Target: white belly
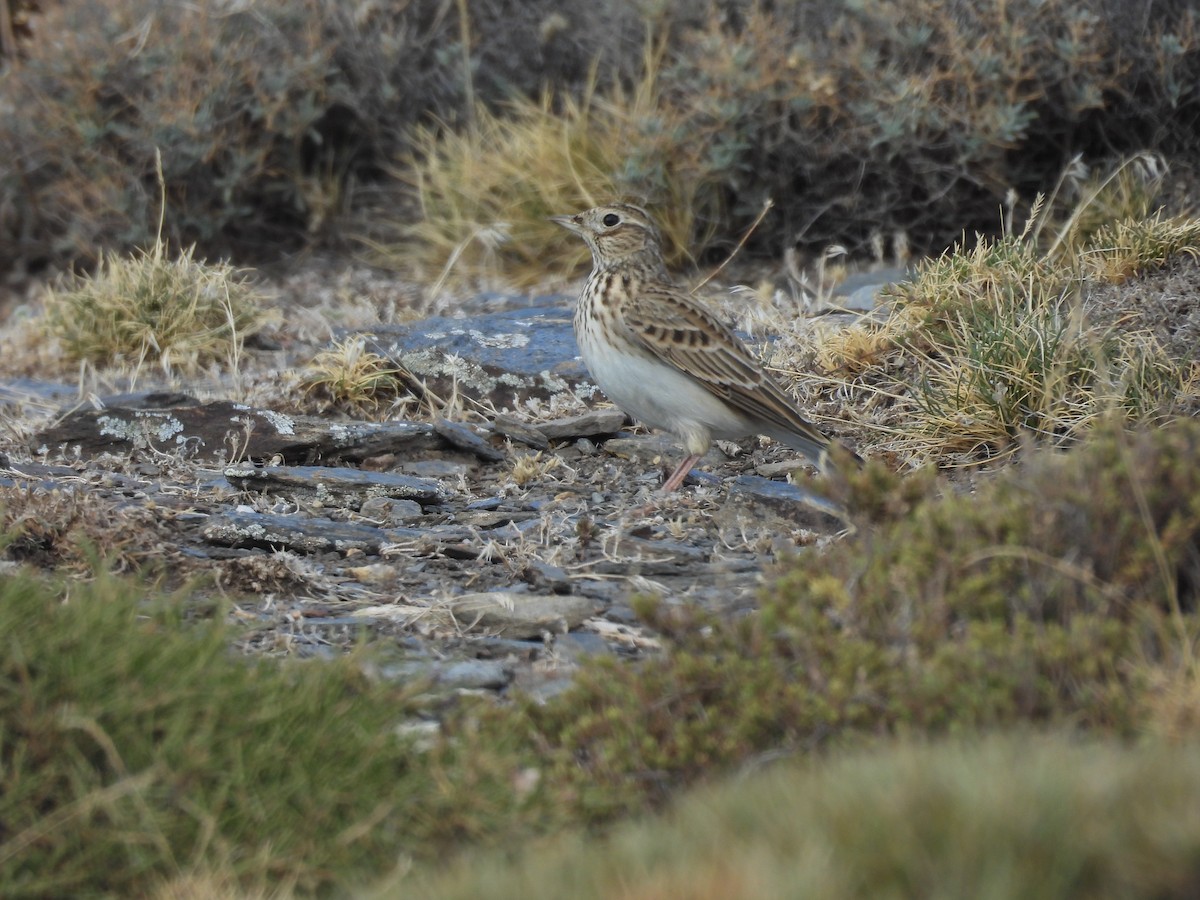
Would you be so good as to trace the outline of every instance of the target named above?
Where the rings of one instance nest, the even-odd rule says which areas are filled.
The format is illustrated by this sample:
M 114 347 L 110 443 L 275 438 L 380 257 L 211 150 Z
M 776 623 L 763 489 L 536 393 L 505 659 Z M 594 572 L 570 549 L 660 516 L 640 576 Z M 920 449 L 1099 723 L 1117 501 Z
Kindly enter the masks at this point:
M 712 438 L 734 439 L 757 433 L 753 423 L 693 379 L 669 364 L 646 355 L 618 354 L 581 339 L 579 343 L 582 356 L 595 382 L 616 405 L 635 418 L 652 427 L 668 430 L 679 436 L 691 453 L 706 453 Z

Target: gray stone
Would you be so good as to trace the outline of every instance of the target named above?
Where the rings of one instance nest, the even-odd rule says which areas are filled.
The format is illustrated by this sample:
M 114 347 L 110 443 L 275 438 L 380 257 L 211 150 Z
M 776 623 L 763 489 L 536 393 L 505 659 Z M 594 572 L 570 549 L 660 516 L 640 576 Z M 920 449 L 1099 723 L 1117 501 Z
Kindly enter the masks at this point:
M 602 638 L 598 635 L 587 631 L 578 631 L 562 635 L 557 638 L 554 645 L 556 651 L 572 660 L 579 660 L 591 656 L 612 654 L 612 647 Z
M 384 522 L 389 525 L 400 524 L 420 519 L 423 515 L 423 510 L 420 504 L 413 500 L 388 497 L 373 497 L 363 502 L 359 510 L 362 515 Z
M 190 394 L 174 391 L 152 391 L 107 395 L 99 399 L 99 405 L 106 408 L 149 409 L 165 409 L 200 405 L 200 401 Z
M 205 540 L 222 546 L 264 548 L 288 548 L 300 553 L 355 552 L 378 554 L 384 546 L 404 542 L 417 545 L 428 553 L 449 551 L 448 542 L 467 541 L 472 535 L 465 529 L 379 528 L 363 524 L 334 521 L 326 518 L 299 515 L 283 516 L 241 511 L 227 511 L 210 517 L 201 531 Z M 476 551 L 472 548 L 462 548 L 474 556 Z
M 686 455 L 680 444 L 671 437 L 656 434 L 648 435 L 620 436 L 605 441 L 602 445 L 604 451 L 620 459 L 645 467 L 662 464 L 673 468 Z M 715 444 L 697 465 L 719 465 L 727 461 L 728 457 Z
M 475 432 L 467 425 L 442 418 L 438 418 L 433 424 L 434 431 L 452 446 L 471 453 L 483 460 L 495 462 L 505 460 L 505 452 L 494 447 L 485 439 Z
M 496 591 L 465 594 L 450 601 L 450 609 L 459 626 L 472 631 L 484 631 L 508 638 L 532 638 L 540 636 L 543 632 L 564 633 L 576 627 L 593 614 L 596 605 L 588 598 L 570 595 L 543 595 L 510 591 Z
M 471 510 L 494 510 L 500 507 L 503 502 L 501 498 L 497 497 L 490 497 L 470 502 L 466 505 L 466 509 Z
M 802 455 L 798 455 L 793 459 L 755 465 L 755 473 L 763 478 L 772 479 L 811 469 L 814 465 Z
M 80 395 L 79 386 L 41 380 L 33 378 L 18 377 L 6 379 L 0 384 L 0 404 L 21 405 L 27 403 L 33 403 L 40 407 L 47 404 L 54 405 L 73 402 L 78 403 Z
M 475 400 L 489 402 L 498 408 L 515 408 L 528 398 L 546 399 L 557 394 L 574 391 L 589 398 L 595 391 L 579 358 L 571 324 L 572 314 L 564 297 L 561 306 L 546 306 L 500 312 L 459 319 L 439 316 L 417 322 L 375 327 L 366 337 L 368 348 L 404 368 L 439 396 L 448 396 L 455 390 L 463 391 Z
M 407 660 L 400 662 L 380 665 L 376 670 L 379 676 L 389 681 L 404 683 L 416 681 L 429 681 L 432 687 L 455 690 L 495 690 L 505 687 L 512 679 L 512 667 L 500 660 L 483 660 L 475 659 L 451 661 L 423 660 Z
M 437 669 L 436 676 L 439 683 L 456 688 L 473 689 L 498 689 L 507 685 L 512 679 L 511 667 L 501 661 L 476 659 L 447 663 Z
M 775 481 L 751 475 L 742 475 L 731 484 L 723 511 L 724 517 L 733 514 L 748 514 L 759 523 L 764 523 L 763 514 L 767 513 L 785 520 L 796 526 L 825 531 L 836 531 L 843 527 L 843 512 L 838 505 L 812 491 L 807 486 Z
M 624 412 L 614 408 L 601 408 L 579 415 L 538 424 L 538 430 L 550 440 L 562 440 L 574 438 L 586 438 L 599 435 L 614 434 L 623 428 L 627 418 Z
M 858 312 L 869 312 L 881 304 L 881 293 L 884 289 L 900 282 L 909 280 L 910 274 L 906 269 L 891 267 L 868 272 L 856 273 L 846 278 L 837 288 L 830 302 L 830 307 Z
M 405 474 L 422 478 L 426 478 L 456 481 L 460 477 L 465 476 L 471 471 L 471 465 L 457 460 L 441 458 L 434 458 L 422 460 L 405 461 L 397 463 L 397 468 Z
M 497 414 L 492 421 L 497 433 L 539 450 L 546 450 L 550 446 L 548 438 L 539 428 L 504 414 Z
M 521 577 L 536 590 L 557 593 L 565 593 L 570 591 L 571 583 L 567 572 L 559 566 L 535 559 L 530 562 L 521 573 Z
M 230 484 L 245 490 L 300 492 L 322 502 L 344 505 L 357 509 L 368 499 L 383 497 L 412 500 L 425 505 L 443 503 L 454 493 L 439 481 L 399 474 L 337 467 L 299 466 L 258 467 L 248 464 L 226 467 L 224 474 Z
M 535 510 L 502 510 L 465 510 L 455 515 L 455 521 L 459 524 L 485 529 L 489 529 L 514 523 L 520 523 L 532 520 L 540 520 L 540 515 Z
M 442 444 L 429 424 L 406 422 L 374 423 L 359 422 L 339 423 L 313 416 L 295 416 L 228 401 L 216 401 L 198 406 L 189 405 L 165 409 L 119 408 L 77 410 L 34 436 L 34 450 L 65 448 L 86 457 L 108 452 L 126 453 L 137 450 L 150 450 L 199 459 L 216 460 L 245 459 L 263 461 L 278 457 L 288 463 L 355 461 L 380 453 L 437 449 Z

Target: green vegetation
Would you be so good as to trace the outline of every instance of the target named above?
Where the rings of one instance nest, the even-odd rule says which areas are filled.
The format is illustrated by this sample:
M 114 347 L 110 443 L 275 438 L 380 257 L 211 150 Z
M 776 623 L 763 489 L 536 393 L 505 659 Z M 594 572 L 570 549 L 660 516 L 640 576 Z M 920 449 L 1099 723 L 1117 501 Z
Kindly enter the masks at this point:
M 392 23 L 376 15 L 359 22 L 346 4 L 309 0 L 242 11 L 128 0 L 110 0 L 81 7 L 53 6 L 38 18 L 22 64 L 4 75 L 0 90 L 21 116 L 7 116 L 0 132 L 0 148 L 15 165 L 0 178 L 0 197 L 11 212 L 12 239 L 0 255 L 0 269 L 18 262 L 97 261 L 101 250 L 145 246 L 153 239 L 158 197 L 152 177 L 156 152 L 162 155 L 169 212 L 163 236 L 174 246 L 197 244 L 203 257 L 238 251 L 243 259 L 265 257 L 318 232 L 341 206 L 356 156 L 391 143 L 394 122 L 415 116 L 412 97 L 447 97 L 430 56 L 429 25 Z
M 446 873 L 412 885 L 412 894 L 432 898 L 607 898 L 616 896 L 665 898 L 738 897 L 843 900 L 906 896 L 943 900 L 970 897 L 1022 900 L 1192 896 L 1200 886 L 1196 860 L 1200 852 L 1200 760 L 1194 746 L 1130 748 L 1119 744 L 1030 736 L 928 745 L 913 743 L 800 765 L 788 764 L 689 796 L 664 816 L 621 827 L 605 839 L 579 833 L 531 848 L 515 857 L 476 856 Z
M 231 656 L 229 630 L 210 622 L 185 622 L 183 595 L 145 601 L 148 588 L 106 578 L 56 587 L 23 575 L 0 581 L 0 634 L 4 634 L 0 704 L 0 892 L 10 898 L 145 893 L 153 882 L 204 866 L 224 868 L 243 884 L 290 884 L 306 892 L 331 879 L 387 870 L 418 836 L 436 831 L 423 806 L 436 787 L 412 747 L 395 729 L 414 714 L 413 690 L 366 682 L 353 660 L 317 666 L 257 664 Z
M 13 897 L 95 890 L 132 894 L 159 880 L 215 871 L 245 887 L 291 884 L 300 891 L 385 877 L 403 854 L 419 867 L 455 848 L 513 843 L 569 824 L 596 825 L 659 807 L 683 786 L 711 780 L 759 758 L 879 744 L 886 736 L 968 735 L 1004 727 L 1069 728 L 1092 736 L 1193 735 L 1200 719 L 1194 655 L 1200 562 L 1200 423 L 1189 421 L 1143 435 L 1104 427 L 1071 453 L 1038 453 L 965 496 L 935 494 L 932 478 L 902 480 L 873 464 L 848 489 L 860 534 L 784 565 L 755 615 L 732 621 L 647 601 L 642 611 L 667 641 L 665 652 L 638 665 L 587 662 L 572 689 L 546 703 L 460 704 L 428 746 L 397 737 L 421 715 L 420 684 L 399 689 L 365 679 L 354 658 L 332 664 L 256 665 L 229 656 L 230 631 L 207 620 L 184 622 L 185 595 L 149 603 L 144 587 L 107 578 L 57 587 L 19 575 L 0 584 L 6 691 L 0 697 L 0 892 Z M 1088 778 L 1053 785 L 1052 775 L 1078 766 L 1048 762 L 1045 772 L 1014 788 L 1043 797 L 1031 810 L 1051 810 L 1065 791 L 1091 804 Z M 1147 833 L 1177 833 L 1184 847 L 1199 839 L 1168 807 Z M 869 790 L 841 813 L 848 822 L 877 822 Z M 1114 829 L 1070 846 L 1092 860 L 1121 832 Z M 870 878 L 904 877 L 902 843 Z M 913 804 L 927 793 L 916 773 L 896 789 Z M 1117 755 L 1096 761 L 1132 776 L 1136 764 Z M 1167 838 L 1129 853 L 1175 854 Z M 1117 855 L 1110 865 L 1136 871 L 1137 862 Z M 1173 861 L 1163 884 L 1188 875 Z M 879 762 L 880 772 L 904 771 L 905 762 Z M 969 810 L 973 794 L 945 802 Z M 1147 790 L 1171 793 L 1175 781 L 1166 780 Z
M 1112 3 L 996 4 L 963 15 L 956 3 L 914 0 L 897 4 L 749 4 L 734 15 L 712 14 L 672 31 L 646 55 L 638 88 L 597 101 L 588 89 L 582 103 L 518 97 L 498 118 L 481 112 L 482 127 L 421 133 L 412 170 L 425 220 L 400 232 L 399 258 L 432 269 L 448 259 L 468 274 L 496 261 L 486 252 L 458 255 L 497 222 L 506 227 L 498 253 L 520 277 L 533 278 L 527 266 L 558 241 L 541 222 L 561 194 L 575 194 L 577 206 L 624 192 L 646 197 L 665 215 L 674 244 L 704 253 L 750 224 L 770 197 L 783 212 L 764 221 L 750 246 L 819 249 L 835 241 L 858 250 L 898 233 L 916 251 L 941 250 L 964 233 L 998 231 L 1001 207 L 1048 188 L 1071 159 L 1046 154 L 1047 146 L 1086 146 L 1097 157 L 1144 149 L 1146 119 L 1155 121 L 1156 145 L 1176 151 L 1189 140 L 1178 110 L 1200 102 L 1200 95 L 1175 81 L 1195 38 L 1193 14 L 1173 10 L 1139 24 L 1133 38 L 1129 12 Z M 1073 203 L 1094 187 L 1085 178 L 1059 187 Z M 1137 200 L 1108 186 L 1092 190 L 1106 200 Z M 1131 71 L 1111 55 L 1118 46 Z
M 848 501 L 864 517 L 860 536 L 793 561 L 763 596 L 758 614 L 732 623 L 686 607 L 647 607 L 651 623 L 670 638 L 670 651 L 636 668 L 604 661 L 582 675 L 565 703 L 528 709 L 542 743 L 555 749 L 559 777 L 573 786 L 573 801 L 588 819 L 626 812 L 754 754 L 852 743 L 881 734 L 964 732 L 1023 722 L 1068 724 L 1127 735 L 1147 727 L 1146 683 L 1152 671 L 1189 672 L 1198 624 L 1194 612 L 1200 575 L 1200 476 L 1193 463 L 1200 452 L 1200 424 L 1190 421 L 1133 439 L 1110 427 L 1070 455 L 1042 454 L 980 486 L 971 496 L 925 496 L 875 463 L 852 484 Z
M 83 4 L 42 4 L 18 65 L 0 73 L 0 103 L 23 114 L 2 117 L 0 153 L 10 164 L 0 174 L 0 272 L 63 263 L 95 264 L 102 250 L 128 250 L 153 240 L 157 193 L 152 177 L 156 152 L 162 152 L 169 211 L 163 236 L 174 246 L 196 245 L 205 258 L 236 254 L 239 262 L 257 262 L 324 236 L 336 243 L 340 214 L 372 199 L 395 152 L 407 146 L 409 130 L 432 115 L 453 124 L 477 99 L 493 103 L 513 93 L 534 96 L 544 72 L 569 89 L 584 81 L 601 39 L 630 46 L 630 58 L 610 57 L 611 78 L 627 76 L 636 62 L 644 24 L 626 4 L 534 0 L 515 10 L 507 2 L 473 2 L 466 22 L 441 0 L 423 0 L 391 6 L 308 0 L 233 8 L 127 0 Z M 393 188 L 385 205 L 398 202 Z

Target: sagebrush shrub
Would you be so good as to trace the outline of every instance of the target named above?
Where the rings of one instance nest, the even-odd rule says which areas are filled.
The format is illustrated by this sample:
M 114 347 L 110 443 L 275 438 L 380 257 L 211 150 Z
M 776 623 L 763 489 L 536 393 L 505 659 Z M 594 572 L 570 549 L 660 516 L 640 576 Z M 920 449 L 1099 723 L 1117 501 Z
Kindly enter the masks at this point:
M 141 0 L 104 0 L 90 4 L 51 4 L 37 19 L 25 62 L 0 78 L 0 105 L 21 113 L 0 118 L 0 151 L 10 166 L 0 172 L 0 269 L 96 261 L 103 250 L 145 246 L 153 236 L 157 220 L 156 150 L 162 153 L 168 207 L 165 236 L 177 245 L 197 244 L 203 255 L 237 253 L 243 260 L 277 253 L 320 232 L 353 198 L 353 185 L 381 177 L 381 169 L 407 141 L 410 127 L 430 116 L 451 123 L 462 119 L 472 96 L 496 102 L 514 91 L 536 93 L 546 77 L 581 86 L 598 52 L 607 60 L 604 83 L 631 71 L 639 58 L 642 28 L 637 12 L 620 3 L 513 3 L 497 0 L 471 3 L 465 29 L 454 5 L 435 0 L 389 5 L 304 0 L 218 7 L 208 4 L 165 4 Z M 469 59 L 462 54 L 462 38 L 471 41 Z
M 684 34 L 663 79 L 674 110 L 688 125 L 688 141 L 706 148 L 707 174 L 715 174 L 737 220 L 750 221 L 765 195 L 780 201 L 781 213 L 759 233 L 760 239 L 819 248 L 831 241 L 865 244 L 872 231 L 906 230 L 916 250 L 943 249 L 965 232 L 996 232 L 1006 191 L 1014 188 L 1030 201 L 1077 151 L 1094 158 L 1148 147 L 1192 148 L 1197 141 L 1191 124 L 1200 105 L 1198 12 L 1188 4 L 1167 2 L 1132 5 L 1115 0 L 1019 0 L 1007 3 L 965 3 L 955 0 L 820 3 L 794 0 L 750 7 L 738 17 L 713 16 L 706 27 Z

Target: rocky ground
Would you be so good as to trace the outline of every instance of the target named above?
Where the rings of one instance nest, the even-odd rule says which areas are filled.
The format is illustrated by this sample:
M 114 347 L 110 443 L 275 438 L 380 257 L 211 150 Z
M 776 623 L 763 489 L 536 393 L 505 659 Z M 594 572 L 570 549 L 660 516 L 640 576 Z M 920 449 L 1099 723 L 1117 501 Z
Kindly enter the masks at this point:
M 663 498 L 655 490 L 682 453 L 673 439 L 640 430 L 598 395 L 575 353 L 569 295 L 517 296 L 481 293 L 456 305 L 458 313 L 384 325 L 414 301 L 406 288 L 356 269 L 338 283 L 298 278 L 279 285 L 285 324 L 248 345 L 238 373 L 180 383 L 143 378 L 135 392 L 105 392 L 98 377 L 83 397 L 77 385 L 38 377 L 38 363 L 10 363 L 0 396 L 5 432 L 0 487 L 10 559 L 63 571 L 87 569 L 87 546 L 105 556 L 111 568 L 159 571 L 167 588 L 189 581 L 230 598 L 246 654 L 321 657 L 341 653 L 365 635 L 379 651 L 381 677 L 427 680 L 438 691 L 524 689 L 546 695 L 566 686 L 577 659 L 596 653 L 635 659 L 658 646 L 631 609 L 636 596 L 648 595 L 737 615 L 755 606 L 755 594 L 779 557 L 815 551 L 844 532 L 845 524 L 802 458 L 763 439 L 717 445 L 679 493 Z M 389 410 L 357 417 L 301 399 L 294 373 L 326 346 L 348 338 L 386 359 L 409 389 Z M 1094 314 L 1141 329 L 1162 329 L 1161 340 L 1185 356 L 1194 353 L 1200 310 L 1195 300 L 1200 267 L 1189 260 L 1150 277 L 1094 291 Z M 885 271 L 849 279 L 824 306 L 801 311 L 825 330 L 871 310 L 880 287 L 901 273 Z M 853 424 L 869 413 L 830 406 L 810 410 L 831 431 L 861 449 Z M 377 320 L 330 329 L 328 321 L 366 295 Z M 11 319 L 6 354 L 21 353 Z
M 159 567 L 170 585 L 195 577 L 231 599 L 245 653 L 313 657 L 336 655 L 366 635 L 378 649 L 382 677 L 429 679 L 435 690 L 504 690 L 513 685 L 544 695 L 564 687 L 578 658 L 597 653 L 635 658 L 657 647 L 656 637 L 639 625 L 630 604 L 639 593 L 735 614 L 753 607 L 756 591 L 775 560 L 833 540 L 845 527 L 834 505 L 813 490 L 814 474 L 795 453 L 762 440 L 717 446 L 678 494 L 663 498 L 655 492 L 681 452 L 672 439 L 640 430 L 598 396 L 576 356 L 568 296 L 527 298 L 487 295 L 468 318 L 438 317 L 372 329 L 362 338 L 429 396 L 468 398 L 454 407 L 470 413 L 371 422 L 244 404 L 185 387 L 79 398 L 76 386 L 13 378 L 0 392 L 9 421 L 42 420 L 36 431 L 9 445 L 0 485 L 20 535 L 8 556 L 61 569 L 69 532 L 94 543 L 118 567 Z

